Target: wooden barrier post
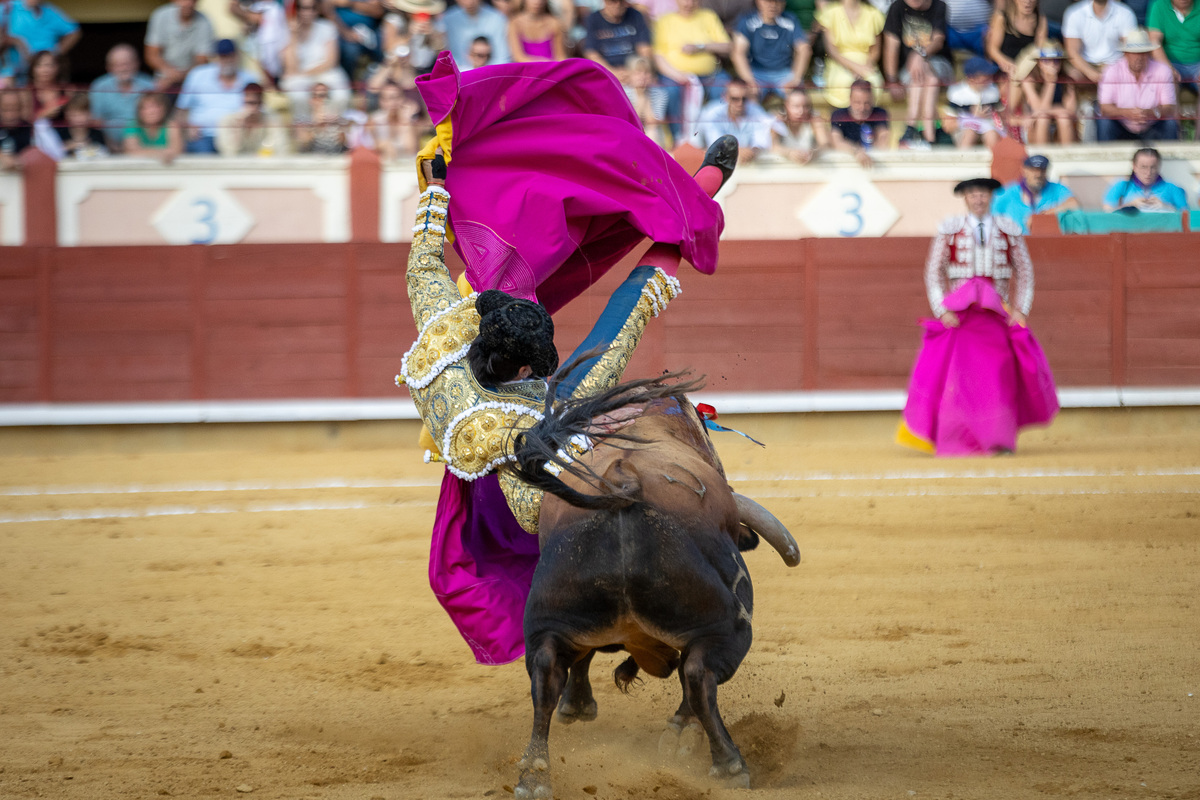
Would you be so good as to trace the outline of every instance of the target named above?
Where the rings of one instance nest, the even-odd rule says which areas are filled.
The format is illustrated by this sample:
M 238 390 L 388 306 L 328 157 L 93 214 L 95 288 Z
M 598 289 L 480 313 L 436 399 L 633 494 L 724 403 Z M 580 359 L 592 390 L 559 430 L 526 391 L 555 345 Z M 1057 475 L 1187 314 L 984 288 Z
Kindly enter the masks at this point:
M 360 283 L 359 259 L 360 255 L 358 246 L 351 244 L 346 246 L 346 257 L 341 261 L 344 265 L 345 291 L 345 315 L 346 377 L 344 393 L 346 397 L 361 397 L 360 357 L 361 353 L 361 317 L 360 310 L 362 301 Z
M 350 153 L 349 176 L 349 197 L 351 242 L 376 243 L 380 241 L 381 171 L 381 158 L 372 150 L 359 146 Z
M 21 154 L 25 215 L 25 245 L 30 246 L 54 246 L 58 244 L 56 188 L 57 166 L 55 161 L 36 148 L 30 147 Z
M 37 319 L 38 329 L 37 342 L 38 354 L 37 377 L 37 396 L 41 402 L 54 402 L 53 383 L 54 340 L 55 326 L 53 287 L 54 260 L 57 250 L 46 247 L 36 249 L 37 291 Z
M 1127 277 L 1127 247 L 1128 233 L 1115 233 L 1111 235 L 1112 247 L 1111 330 L 1112 342 L 1112 381 L 1114 386 L 1121 387 L 1125 386 L 1127 378 L 1127 316 L 1126 299 Z
M 818 388 L 819 368 L 819 344 L 818 340 L 819 304 L 819 272 L 813 253 L 812 238 L 803 238 L 801 242 L 804 265 L 804 290 L 803 347 L 801 385 L 802 390 L 810 391 Z

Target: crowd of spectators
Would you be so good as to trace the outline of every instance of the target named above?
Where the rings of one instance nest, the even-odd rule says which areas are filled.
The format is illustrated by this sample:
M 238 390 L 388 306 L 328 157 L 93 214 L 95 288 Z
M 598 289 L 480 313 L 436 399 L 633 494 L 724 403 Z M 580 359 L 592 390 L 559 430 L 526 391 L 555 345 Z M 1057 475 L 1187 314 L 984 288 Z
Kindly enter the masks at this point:
M 93 158 L 122 153 L 170 161 L 179 153 L 225 155 L 304 153 L 335 154 L 361 145 L 390 160 L 410 157 L 431 128 L 414 83 L 447 48 L 462 71 L 496 63 L 587 58 L 605 67 L 620 81 L 649 134 L 667 148 L 687 141 L 701 148 L 728 132 L 738 137 L 742 162 L 768 154 L 805 164 L 824 148 L 850 153 L 866 167 L 879 149 L 993 146 L 1008 137 L 1030 145 L 1115 140 L 1167 141 L 1195 131 L 1178 98 L 1195 96 L 1200 69 L 1200 11 L 1192 0 L 1076 0 L 553 0 L 368 0 L 228 0 L 220 25 L 197 8 L 197 0 L 171 0 L 151 12 L 143 41 L 118 44 L 107 53 L 106 72 L 87 88 L 68 85 L 68 59 L 81 38 L 80 25 L 45 0 L 0 0 L 0 129 L 13 132 L 0 140 L 8 164 L 23 147 L 35 146 L 57 158 Z M 231 23 L 241 30 L 238 36 L 218 37 Z

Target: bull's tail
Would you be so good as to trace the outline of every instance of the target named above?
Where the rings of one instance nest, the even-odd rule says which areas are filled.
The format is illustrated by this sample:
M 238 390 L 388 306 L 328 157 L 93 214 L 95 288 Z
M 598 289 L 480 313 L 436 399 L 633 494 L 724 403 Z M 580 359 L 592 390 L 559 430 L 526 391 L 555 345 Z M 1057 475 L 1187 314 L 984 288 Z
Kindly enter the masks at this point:
M 641 683 L 639 676 L 638 678 L 639 668 L 635 658 L 631 656 L 615 667 L 613 672 L 613 676 L 616 687 L 624 694 L 628 694 L 632 685 L 636 682 Z
M 502 466 L 530 485 L 556 495 L 571 505 L 592 510 L 618 510 L 629 506 L 641 499 L 641 481 L 618 460 L 601 476 L 588 465 L 574 458 L 572 453 L 578 454 L 576 443 L 587 441 L 594 447 L 602 443 L 618 446 L 620 441 L 643 444 L 643 440 L 616 430 L 602 431 L 592 424 L 594 419 L 626 406 L 672 397 L 686 404 L 685 393 L 699 388 L 700 380 L 680 381 L 686 372 L 668 373 L 658 378 L 629 381 L 586 397 L 555 400 L 556 385 L 584 360 L 596 353 L 589 352 L 574 360 L 549 380 L 543 420 L 516 436 L 513 460 Z M 564 471 L 569 472 L 596 490 L 595 494 L 573 489 L 558 476 Z

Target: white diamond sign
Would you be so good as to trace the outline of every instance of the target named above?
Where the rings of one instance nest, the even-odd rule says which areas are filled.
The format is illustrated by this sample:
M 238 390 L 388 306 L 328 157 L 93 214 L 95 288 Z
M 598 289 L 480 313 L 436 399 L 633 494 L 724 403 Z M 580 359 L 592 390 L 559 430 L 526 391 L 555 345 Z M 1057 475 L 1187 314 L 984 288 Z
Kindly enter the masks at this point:
M 233 196 L 219 187 L 188 187 L 177 192 L 164 203 L 153 219 L 153 225 L 168 244 L 230 244 L 240 242 L 255 224 L 255 220 Z
M 797 212 L 797 216 L 817 237 L 876 237 L 885 235 L 899 217 L 898 211 L 867 178 L 861 175 L 846 175 L 827 184 L 811 198 L 807 204 Z

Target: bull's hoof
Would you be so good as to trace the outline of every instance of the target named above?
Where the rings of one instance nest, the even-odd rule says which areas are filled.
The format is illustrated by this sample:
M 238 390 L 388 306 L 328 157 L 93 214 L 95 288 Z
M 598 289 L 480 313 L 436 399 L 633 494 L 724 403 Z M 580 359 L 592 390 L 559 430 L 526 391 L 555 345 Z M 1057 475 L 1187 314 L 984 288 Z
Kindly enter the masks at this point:
M 674 758 L 679 746 L 680 728 L 670 722 L 667 727 L 660 736 L 658 747 L 660 758 L 665 759 Z
M 706 745 L 706 735 L 703 728 L 699 722 L 693 721 L 681 730 L 676 757 L 682 759 L 688 758 Z
M 548 784 L 541 784 L 530 787 L 523 782 L 514 788 L 514 797 L 520 800 L 552 800 L 553 796 L 552 790 Z
M 538 757 L 533 759 L 525 758 L 520 762 L 521 773 L 519 782 L 514 791 L 514 796 L 520 800 L 551 800 L 553 796 L 550 780 L 549 765 L 545 759 Z
M 709 773 L 710 777 L 720 782 L 725 788 L 744 789 L 750 789 L 750 774 L 744 761 L 740 758 L 722 765 L 715 764 L 711 767 Z
M 595 720 L 598 715 L 598 706 L 594 699 L 581 703 L 570 703 L 565 696 L 560 702 L 556 711 L 556 717 L 562 724 L 570 724 L 577 721 L 582 721 L 586 722 Z

